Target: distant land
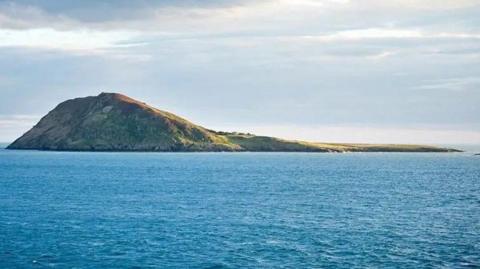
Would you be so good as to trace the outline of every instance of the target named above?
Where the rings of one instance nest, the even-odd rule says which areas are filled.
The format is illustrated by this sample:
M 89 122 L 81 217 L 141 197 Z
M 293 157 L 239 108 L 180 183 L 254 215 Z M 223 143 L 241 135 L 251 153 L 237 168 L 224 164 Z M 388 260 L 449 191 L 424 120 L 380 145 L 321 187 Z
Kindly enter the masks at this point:
M 121 94 L 115 93 L 102 93 L 97 96 L 92 96 L 72 99 L 61 103 L 40 120 L 35 126 L 7 147 L 7 149 L 24 149 L 66 151 L 148 151 L 171 152 L 207 152 L 230 151 L 277 152 L 458 152 L 460 150 L 423 145 L 376 144 L 322 143 L 286 140 L 274 137 L 260 136 L 246 133 L 214 131 L 195 124 L 187 120 L 168 112 L 160 110 Z

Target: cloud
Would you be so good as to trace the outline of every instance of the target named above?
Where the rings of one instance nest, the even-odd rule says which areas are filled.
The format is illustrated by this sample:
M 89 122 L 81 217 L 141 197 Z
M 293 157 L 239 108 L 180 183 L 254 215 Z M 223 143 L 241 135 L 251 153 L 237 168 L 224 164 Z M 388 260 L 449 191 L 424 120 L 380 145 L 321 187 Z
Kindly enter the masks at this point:
M 429 39 L 480 39 L 480 33 L 455 33 L 457 32 L 450 33 L 446 32 L 430 33 L 418 30 L 383 28 L 368 28 L 366 29 L 360 29 L 341 31 L 325 35 L 313 35 L 302 36 L 303 38 L 308 39 L 322 41 L 356 40 L 369 39 L 418 39 L 422 38 Z
M 413 128 L 427 124 L 442 126 L 458 123 L 461 131 L 479 125 L 480 95 L 478 88 L 480 45 L 480 2 L 466 0 L 426 1 L 272 0 L 248 1 L 196 1 L 192 0 L 166 1 L 47 1 L 0 1 L 0 114 L 12 115 L 28 113 L 42 115 L 59 102 L 69 98 L 97 94 L 102 90 L 119 91 L 209 126 L 233 122 L 247 126 L 279 126 L 294 122 L 306 128 L 333 124 L 379 126 L 401 129 L 405 126 Z
M 56 29 L 70 29 L 79 27 L 100 28 L 120 26 L 124 29 L 126 25 L 130 24 L 134 27 L 139 21 L 144 21 L 143 26 L 147 25 L 153 21 L 159 14 L 165 11 L 179 13 L 185 10 L 197 10 L 220 9 L 229 8 L 234 6 L 247 4 L 252 1 L 245 0 L 241 1 L 227 1 L 205 0 L 200 1 L 192 0 L 163 0 L 159 1 L 151 0 L 136 1 L 120 0 L 111 1 L 107 0 L 96 1 L 92 0 L 78 1 L 62 1 L 60 2 L 52 0 L 38 1 L 27 0 L 5 1 L 0 1 L 0 26 L 4 28 L 25 29 L 40 27 L 52 27 Z
M 308 29 L 315 32 L 356 28 L 368 28 L 392 26 L 400 27 L 423 26 L 434 26 L 437 30 L 448 28 L 453 20 L 458 25 L 470 26 L 479 29 L 474 23 L 479 20 L 476 15 L 480 4 L 476 1 L 465 0 L 439 1 L 430 0 L 422 1 L 389 1 L 369 0 L 365 1 L 331 0 L 231 0 L 224 1 L 214 0 L 195 1 L 197 0 L 155 1 L 151 0 L 135 1 L 120 0 L 116 1 L 59 1 L 49 0 L 40 1 L 26 0 L 0 1 L 0 27 L 21 29 L 38 28 L 52 28 L 63 30 L 76 28 L 145 30 L 152 31 L 242 31 L 262 31 L 266 30 L 301 31 Z
M 187 53 L 193 53 L 205 47 L 215 46 L 224 50 L 271 50 L 266 54 L 275 54 L 279 49 L 293 53 L 298 53 L 304 50 L 310 50 L 310 56 L 351 57 L 366 57 L 377 60 L 399 54 L 414 47 L 424 47 L 423 53 L 429 54 L 436 53 L 453 54 L 452 49 L 458 50 L 461 43 L 462 49 L 462 54 L 478 54 L 477 48 L 480 34 L 455 32 L 451 33 L 431 33 L 418 30 L 407 29 L 373 28 L 339 31 L 317 35 L 289 35 L 285 34 L 277 35 L 225 33 L 143 33 L 138 31 L 124 30 L 112 30 L 104 31 L 84 29 L 61 31 L 49 28 L 37 28 L 39 29 L 18 30 L 0 29 L 0 47 L 5 47 L 56 50 L 61 50 L 76 54 L 94 54 L 126 59 L 149 60 L 155 57 L 162 57 L 162 51 L 166 48 L 173 49 L 172 46 L 177 49 L 187 46 L 192 49 Z M 221 53 L 219 50 L 211 55 Z
M 130 44 L 125 42 L 139 35 L 138 33 L 127 31 L 96 31 L 88 30 L 62 31 L 46 28 L 38 28 L 40 29 L 18 30 L 10 30 L 0 29 L 0 47 L 24 47 L 31 48 L 54 49 L 78 51 L 97 51 L 110 48 L 118 48 L 131 46 L 135 46 L 138 44 Z
M 445 90 L 449 91 L 458 92 L 472 90 L 476 91 L 480 90 L 480 76 L 478 77 L 466 77 L 456 78 L 440 79 L 425 81 L 423 85 L 415 86 L 414 89 L 421 90 Z
M 398 8 L 414 9 L 427 10 L 448 10 L 462 8 L 468 8 L 476 6 L 480 6 L 477 0 L 444 0 L 440 1 L 432 0 L 424 0 L 420 1 L 416 0 L 394 0 L 386 1 L 372 0 L 368 0 L 361 3 L 363 5 L 379 8 L 381 7 Z
M 11 142 L 13 141 L 25 132 L 36 124 L 40 118 L 39 116 L 31 115 L 0 115 L 0 142 Z
M 35 115 L 0 115 L 0 126 L 7 128 L 17 126 L 32 126 L 37 122 L 39 121 L 40 117 L 41 116 Z

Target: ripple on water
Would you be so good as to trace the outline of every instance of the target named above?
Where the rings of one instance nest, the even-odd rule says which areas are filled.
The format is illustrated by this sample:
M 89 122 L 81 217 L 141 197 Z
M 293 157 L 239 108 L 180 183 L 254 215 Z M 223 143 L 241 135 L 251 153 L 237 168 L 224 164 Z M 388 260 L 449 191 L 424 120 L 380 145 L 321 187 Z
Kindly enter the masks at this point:
M 460 154 L 269 154 L 251 153 L 239 154 L 59 153 L 20 151 L 0 152 L 0 268 L 63 267 L 82 268 L 88 267 L 111 268 L 276 268 L 433 268 L 475 268 L 480 266 L 479 224 L 480 220 L 480 169 L 477 158 Z

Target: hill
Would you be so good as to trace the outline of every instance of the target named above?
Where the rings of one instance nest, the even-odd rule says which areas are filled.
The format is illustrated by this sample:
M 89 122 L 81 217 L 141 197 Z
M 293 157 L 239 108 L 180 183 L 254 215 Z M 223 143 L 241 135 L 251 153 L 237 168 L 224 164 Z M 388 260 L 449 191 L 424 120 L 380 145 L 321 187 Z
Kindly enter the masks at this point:
M 458 150 L 420 145 L 392 145 L 321 143 L 317 143 L 298 141 L 292 141 L 271 137 L 248 134 L 213 131 L 192 123 L 187 120 L 168 112 L 160 110 L 121 94 L 115 93 L 101 93 L 100 95 L 68 100 L 60 104 L 46 115 L 30 130 L 7 147 L 7 149 L 25 149 L 79 151 L 247 151 L 254 151 L 319 152 L 449 152 Z

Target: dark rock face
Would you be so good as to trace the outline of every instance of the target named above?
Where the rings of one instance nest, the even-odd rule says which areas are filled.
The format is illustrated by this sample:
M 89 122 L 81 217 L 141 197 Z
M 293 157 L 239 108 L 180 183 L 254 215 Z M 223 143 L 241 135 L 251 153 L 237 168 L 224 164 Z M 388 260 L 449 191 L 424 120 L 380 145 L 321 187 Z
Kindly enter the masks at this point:
M 345 152 L 349 151 L 400 152 L 448 152 L 457 150 L 427 146 L 415 145 L 380 145 L 358 144 L 313 143 L 298 141 L 289 141 L 277 138 L 238 133 L 218 132 L 201 127 L 171 113 L 154 108 L 146 104 L 117 93 L 101 93 L 100 95 L 68 100 L 60 104 L 39 121 L 34 127 L 7 147 L 7 149 L 65 150 L 72 151 L 271 151 L 302 152 Z

